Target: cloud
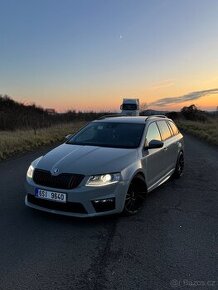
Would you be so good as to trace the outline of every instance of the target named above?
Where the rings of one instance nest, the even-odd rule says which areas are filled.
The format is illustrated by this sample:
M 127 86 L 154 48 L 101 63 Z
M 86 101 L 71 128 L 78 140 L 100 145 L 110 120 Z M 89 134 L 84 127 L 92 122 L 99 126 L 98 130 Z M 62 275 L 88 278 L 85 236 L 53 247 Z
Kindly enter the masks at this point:
M 157 100 L 151 103 L 149 103 L 149 106 L 165 106 L 169 104 L 173 104 L 180 103 L 192 100 L 195 100 L 207 95 L 216 94 L 218 94 L 218 88 L 214 88 L 216 89 L 212 89 L 197 91 L 193 92 L 180 96 L 176 97 L 172 97 L 164 98 Z

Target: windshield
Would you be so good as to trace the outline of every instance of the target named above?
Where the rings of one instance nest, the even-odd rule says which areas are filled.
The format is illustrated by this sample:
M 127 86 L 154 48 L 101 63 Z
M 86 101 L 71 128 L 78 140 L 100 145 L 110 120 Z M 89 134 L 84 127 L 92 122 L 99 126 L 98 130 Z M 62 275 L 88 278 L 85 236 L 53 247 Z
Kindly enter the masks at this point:
M 140 143 L 145 125 L 144 124 L 124 123 L 118 123 L 96 122 L 92 122 L 71 138 L 66 144 L 82 145 L 101 146 L 105 147 L 120 148 L 137 148 L 140 144 Z
M 137 110 L 138 108 L 139 107 L 135 104 L 123 104 L 122 107 L 123 110 Z

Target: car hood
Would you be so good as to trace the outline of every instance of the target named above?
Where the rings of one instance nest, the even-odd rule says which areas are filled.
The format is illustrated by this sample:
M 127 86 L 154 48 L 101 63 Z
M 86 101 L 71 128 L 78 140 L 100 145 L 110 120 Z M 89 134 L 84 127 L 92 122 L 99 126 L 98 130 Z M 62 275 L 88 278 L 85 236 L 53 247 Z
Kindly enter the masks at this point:
M 41 158 L 37 164 L 37 168 L 50 171 L 52 171 L 58 167 L 59 173 L 74 173 L 88 175 L 99 174 L 106 173 L 119 172 L 126 167 L 137 160 L 137 149 L 110 148 L 104 147 L 90 146 L 86 146 L 66 144 L 62 144 L 51 151 Z

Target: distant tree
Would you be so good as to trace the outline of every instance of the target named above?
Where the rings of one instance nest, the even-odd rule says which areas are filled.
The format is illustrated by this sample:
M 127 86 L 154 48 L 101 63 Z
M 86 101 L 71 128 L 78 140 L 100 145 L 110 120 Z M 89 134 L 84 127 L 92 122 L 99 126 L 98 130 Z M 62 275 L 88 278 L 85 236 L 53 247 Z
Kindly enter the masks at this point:
M 186 106 L 181 109 L 181 113 L 185 119 L 186 118 L 188 120 L 200 121 L 205 122 L 207 119 L 207 115 L 205 111 L 200 110 L 193 104 L 187 107 L 188 106 Z

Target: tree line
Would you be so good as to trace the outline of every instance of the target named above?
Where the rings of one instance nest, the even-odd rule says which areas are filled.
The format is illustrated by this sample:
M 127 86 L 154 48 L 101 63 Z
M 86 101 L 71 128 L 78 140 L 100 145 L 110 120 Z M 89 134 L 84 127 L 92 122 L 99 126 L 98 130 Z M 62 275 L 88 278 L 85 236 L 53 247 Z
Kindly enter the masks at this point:
M 213 117 L 217 117 L 218 115 L 216 111 L 210 113 L 199 109 L 196 105 L 192 104 L 193 105 L 183 107 L 180 112 L 169 112 L 166 114 L 169 118 L 174 119 L 178 119 L 182 118 L 187 120 L 204 122 L 208 121 L 209 118 Z
M 92 111 L 86 112 L 72 110 L 64 113 L 58 113 L 53 110 L 47 110 L 38 106 L 34 104 L 30 105 L 25 105 L 12 99 L 9 96 L 5 95 L 4 96 L 0 95 L 0 131 L 3 130 L 31 129 L 36 130 L 40 128 L 49 127 L 56 124 L 69 122 L 76 121 L 90 121 L 98 118 L 104 115 L 110 114 L 110 112 L 96 112 Z M 174 120 L 182 118 L 189 120 L 205 122 L 213 115 L 207 112 L 200 110 L 194 105 L 183 107 L 180 112 L 167 112 L 166 115 Z M 147 111 L 156 111 L 150 110 L 145 110 L 144 112 L 147 116 Z M 217 112 L 214 112 L 214 116 L 218 116 Z
M 94 119 L 98 118 L 104 115 L 108 114 L 108 112 L 95 112 L 91 111 L 87 112 L 77 111 L 74 110 L 63 113 L 58 113 L 53 110 L 47 110 L 37 106 L 35 104 L 29 105 L 25 105 L 19 102 L 15 101 L 10 97 L 6 95 L 0 95 L 0 130 L 8 130 L 27 129 L 31 129 L 38 130 L 36 129 L 47 127 L 60 123 L 70 122 L 76 120 L 81 120 L 90 121 Z

